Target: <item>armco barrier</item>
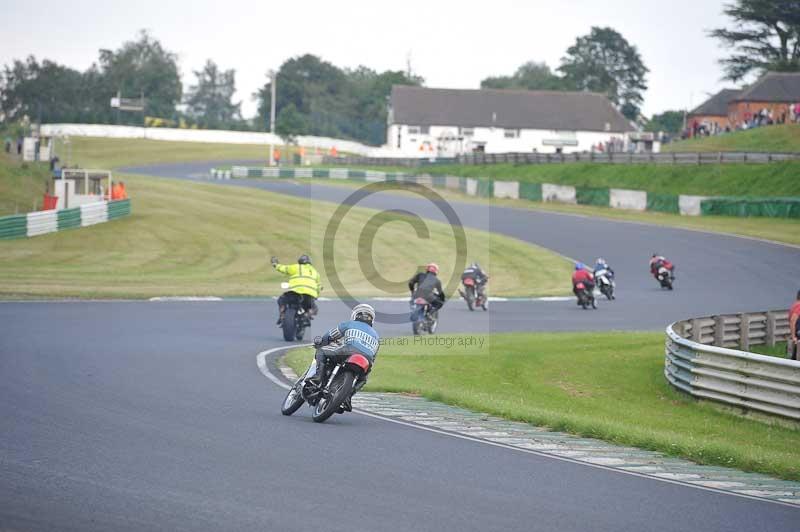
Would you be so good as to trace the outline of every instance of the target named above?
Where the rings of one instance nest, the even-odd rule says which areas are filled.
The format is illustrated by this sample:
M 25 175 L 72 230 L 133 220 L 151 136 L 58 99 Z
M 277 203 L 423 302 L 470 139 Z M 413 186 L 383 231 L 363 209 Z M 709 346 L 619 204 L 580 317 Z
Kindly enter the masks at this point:
M 92 225 L 129 215 L 131 211 L 130 199 L 107 202 L 99 202 L 82 205 L 74 208 L 58 210 L 39 211 L 26 214 L 0 217 L 0 240 L 31 237 L 72 228 Z
M 666 330 L 665 366 L 664 375 L 671 385 L 698 398 L 711 400 L 733 406 L 784 417 L 800 421 L 800 362 L 746 352 L 751 345 L 773 345 L 777 341 L 785 340 L 789 335 L 787 311 L 781 310 L 690 319 L 672 324 Z
M 800 198 L 711 198 L 706 196 L 665 194 L 634 190 L 597 187 L 577 187 L 564 185 L 497 180 L 487 178 L 420 175 L 340 168 L 329 169 L 282 167 L 252 167 L 234 166 L 231 170 L 211 169 L 211 177 L 218 179 L 257 177 L 276 178 L 325 178 L 364 181 L 392 181 L 411 182 L 458 191 L 471 196 L 516 199 L 600 206 L 639 211 L 653 211 L 692 216 L 718 214 L 748 216 L 800 217 Z

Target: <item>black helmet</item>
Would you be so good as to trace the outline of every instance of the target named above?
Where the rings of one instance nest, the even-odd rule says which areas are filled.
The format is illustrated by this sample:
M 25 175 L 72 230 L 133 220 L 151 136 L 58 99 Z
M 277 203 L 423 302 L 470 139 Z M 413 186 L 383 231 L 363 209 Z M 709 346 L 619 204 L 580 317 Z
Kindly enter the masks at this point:
M 299 257 L 297 262 L 300 264 L 311 264 L 311 260 L 309 256 L 304 254 Z

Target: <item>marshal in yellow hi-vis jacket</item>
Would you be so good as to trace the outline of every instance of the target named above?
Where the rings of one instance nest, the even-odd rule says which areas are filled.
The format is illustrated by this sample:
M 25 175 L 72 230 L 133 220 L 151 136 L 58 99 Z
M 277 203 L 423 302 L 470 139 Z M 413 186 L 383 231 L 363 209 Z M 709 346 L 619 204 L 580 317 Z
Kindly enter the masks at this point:
M 287 291 L 294 292 L 301 295 L 306 295 L 316 299 L 321 291 L 320 276 L 307 255 L 302 255 L 296 264 L 280 264 L 275 256 L 272 259 L 272 264 L 276 271 L 289 276 L 289 285 Z

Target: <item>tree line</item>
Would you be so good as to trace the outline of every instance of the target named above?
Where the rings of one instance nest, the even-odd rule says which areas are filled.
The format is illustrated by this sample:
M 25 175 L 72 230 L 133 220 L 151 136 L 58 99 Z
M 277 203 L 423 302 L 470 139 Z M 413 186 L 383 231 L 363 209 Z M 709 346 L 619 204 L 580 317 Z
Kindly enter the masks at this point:
M 46 59 L 40 61 L 32 56 L 5 66 L 0 74 L 0 126 L 17 123 L 25 117 L 37 122 L 61 122 L 142 124 L 145 116 L 157 117 L 161 125 L 187 125 L 205 128 L 265 131 L 270 129 L 271 77 L 252 96 L 259 104 L 256 118 L 243 119 L 240 102 L 235 101 L 235 70 L 222 68 L 209 59 L 202 69 L 193 72 L 194 82 L 184 91 L 176 54 L 168 50 L 145 30 L 115 50 L 100 49 L 96 63 L 83 72 Z M 388 70 L 380 72 L 361 65 L 355 69 L 341 68 L 308 53 L 285 61 L 277 71 L 276 131 L 287 140 L 299 135 L 331 136 L 376 145 L 385 143 L 387 104 L 392 85 L 423 85 L 424 79 L 410 72 Z M 580 36 L 566 51 L 555 71 L 543 62 L 528 61 L 511 74 L 483 78 L 481 88 L 600 92 L 606 95 L 628 119 L 639 121 L 648 130 L 675 133 L 681 129 L 683 110 L 667 110 L 646 120 L 640 115 L 649 70 L 637 48 L 611 27 L 592 27 L 587 35 Z M 726 79 L 735 81 L 770 70 L 800 71 L 800 3 L 775 0 L 737 0 L 723 9 L 733 26 L 711 30 L 708 34 L 732 50 L 729 56 L 721 60 Z M 145 98 L 146 106 L 143 113 L 121 112 L 111 107 L 110 99 L 119 93 L 125 98 Z

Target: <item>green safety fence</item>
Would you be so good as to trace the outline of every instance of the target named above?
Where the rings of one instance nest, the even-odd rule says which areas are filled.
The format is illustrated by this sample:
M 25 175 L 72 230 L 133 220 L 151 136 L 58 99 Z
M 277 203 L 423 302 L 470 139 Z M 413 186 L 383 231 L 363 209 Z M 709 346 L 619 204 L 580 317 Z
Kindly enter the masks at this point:
M 679 201 L 679 196 L 674 194 L 656 193 L 647 192 L 647 205 L 646 210 L 676 214 L 680 214 Z
M 610 203 L 610 190 L 607 188 L 583 187 L 575 187 L 576 193 L 576 203 L 583 205 L 591 205 L 608 207 Z
M 386 173 L 385 176 L 385 180 L 388 181 L 397 181 L 401 179 L 403 174 L 391 173 Z
M 27 236 L 27 215 L 23 214 L 24 215 L 13 215 L 0 218 L 0 239 L 8 239 L 19 238 Z
M 295 176 L 295 170 L 293 169 L 288 169 L 280 168 L 278 172 L 278 177 L 281 178 L 294 178 Z
M 482 197 L 493 197 L 494 185 L 494 181 L 489 179 L 479 179 L 477 186 L 477 196 Z
M 743 217 L 800 218 L 800 198 L 792 197 L 783 198 L 733 197 L 708 198 L 701 202 L 701 215 L 718 215 Z
M 366 173 L 365 171 L 353 170 L 348 170 L 347 175 L 349 179 L 360 180 L 366 180 Z
M 432 184 L 434 187 L 438 187 L 443 188 L 446 186 L 446 177 L 444 176 L 433 176 L 432 179 Z
M 76 208 L 64 209 L 57 211 L 57 220 L 58 230 L 73 228 L 81 226 L 81 208 Z
M 461 177 L 458 178 L 459 184 L 459 191 L 466 194 L 467 192 L 467 178 Z
M 247 168 L 247 177 L 262 177 L 263 173 L 261 168 Z
M 108 219 L 114 219 L 123 216 L 128 216 L 131 212 L 131 204 L 130 199 L 126 199 L 110 202 L 108 204 Z
M 317 178 L 328 178 L 330 177 L 330 173 L 329 169 L 312 169 L 312 177 Z
M 537 202 L 541 202 L 543 198 L 542 193 L 542 187 L 541 183 L 520 182 L 519 187 L 519 198 Z

